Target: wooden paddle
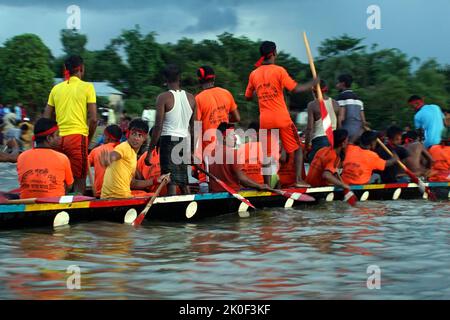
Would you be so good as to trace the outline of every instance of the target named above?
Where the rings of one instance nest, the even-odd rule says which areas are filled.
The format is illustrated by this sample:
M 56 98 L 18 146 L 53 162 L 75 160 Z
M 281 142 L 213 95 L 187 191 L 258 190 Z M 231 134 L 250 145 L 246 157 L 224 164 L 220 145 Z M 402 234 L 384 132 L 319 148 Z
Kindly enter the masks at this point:
M 411 179 L 412 182 L 418 185 L 418 187 L 422 194 L 427 194 L 429 199 L 432 201 L 437 201 L 437 198 L 428 186 L 426 186 L 424 182 L 421 180 L 412 172 L 399 160 L 397 160 L 397 163 L 405 172 Z M 391 150 L 378 138 L 377 137 L 377 142 L 383 149 L 386 153 L 388 153 L 391 157 L 395 157 L 394 156 Z M 367 127 L 363 128 L 367 131 L 370 131 L 370 128 Z
M 349 205 L 354 206 L 356 206 L 358 199 L 354 193 L 349 189 L 348 188 L 344 188 L 344 201 L 346 201 Z M 339 180 L 343 183 L 342 177 L 341 176 L 337 170 L 337 173 Z
M 301 193 L 297 192 L 292 193 L 292 192 L 282 190 L 274 189 L 271 191 L 273 192 L 280 195 L 292 200 L 302 202 L 314 202 L 316 199 L 313 197 L 306 194 Z
M 205 174 L 209 177 L 217 182 L 223 189 L 229 193 L 234 197 L 244 203 L 250 207 L 254 209 L 257 209 L 250 202 L 250 201 L 240 195 L 237 191 L 233 190 L 234 189 L 230 187 L 221 180 L 216 177 L 199 166 L 195 164 L 193 164 L 198 170 Z
M 331 121 L 324 101 L 321 87 L 319 82 L 316 86 L 317 96 L 319 103 L 320 111 L 322 119 L 323 129 L 328 139 L 331 146 L 335 145 L 334 144 L 333 137 L 333 133 Z M 315 66 L 312 54 L 306 32 L 303 32 L 303 37 L 306 49 L 312 75 L 315 80 L 318 76 Z
M 152 196 L 146 206 L 143 210 L 134 221 L 132 224 L 134 226 L 140 226 L 145 218 L 146 215 L 154 202 L 159 195 L 164 186 L 166 186 L 169 181 L 170 173 L 168 175 L 164 176 L 154 195 Z

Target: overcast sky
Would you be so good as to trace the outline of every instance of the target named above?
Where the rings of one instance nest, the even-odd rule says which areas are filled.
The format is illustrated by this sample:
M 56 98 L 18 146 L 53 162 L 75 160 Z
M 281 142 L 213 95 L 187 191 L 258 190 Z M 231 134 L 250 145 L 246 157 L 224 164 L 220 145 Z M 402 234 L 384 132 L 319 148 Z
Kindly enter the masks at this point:
M 220 0 L 98 0 L 94 1 L 78 0 L 65 1 L 55 0 L 40 1 L 22 0 L 0 0 L 0 43 L 13 36 L 24 33 L 34 33 L 40 36 L 51 49 L 54 55 L 60 55 L 62 51 L 59 36 L 60 29 L 66 28 L 66 21 L 70 15 L 65 12 L 68 6 L 74 4 L 81 8 L 81 33 L 87 34 L 89 39 L 88 49 L 101 49 L 112 38 L 118 36 L 123 29 L 129 29 L 139 24 L 143 32 L 156 31 L 160 42 L 175 42 L 184 36 L 198 40 L 207 38 L 214 39 L 216 35 L 226 32 L 243 35 L 255 40 L 261 39 L 275 41 L 280 49 L 292 54 L 305 62 L 305 49 L 300 35 L 302 31 L 307 31 L 314 51 L 323 39 L 337 36 L 347 33 L 352 36 L 366 38 L 365 44 L 379 43 L 382 48 L 399 48 L 410 56 L 416 56 L 422 59 L 434 57 L 441 63 L 450 63 L 450 25 L 449 21 L 450 7 L 450 0 Z M 381 30 L 369 30 L 366 23 L 369 16 L 366 11 L 370 5 L 378 5 L 381 10 Z

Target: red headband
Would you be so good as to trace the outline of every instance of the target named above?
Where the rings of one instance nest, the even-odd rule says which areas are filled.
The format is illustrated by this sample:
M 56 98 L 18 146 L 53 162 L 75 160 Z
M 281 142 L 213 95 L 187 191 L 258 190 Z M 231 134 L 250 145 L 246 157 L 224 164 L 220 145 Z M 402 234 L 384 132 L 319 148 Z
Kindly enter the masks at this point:
M 266 60 L 272 57 L 273 56 L 275 51 L 273 51 L 271 52 L 266 55 L 261 56 L 261 58 L 256 62 L 255 67 L 260 67 L 263 63 Z
M 114 136 L 105 129 L 104 131 L 104 135 L 110 139 L 114 141 L 118 141 L 121 139 Z
M 69 80 L 71 76 L 71 75 L 68 69 L 64 66 L 64 77 L 65 81 L 69 81 Z M 75 67 L 74 70 L 76 72 L 81 71 L 81 67 L 79 66 L 77 67 Z
M 415 139 L 410 138 L 405 138 L 404 144 L 407 145 L 415 141 L 413 140 Z
M 415 99 L 417 100 L 413 100 L 408 103 L 411 105 L 415 105 L 416 103 L 420 103 L 420 105 L 416 107 L 416 111 L 418 111 L 424 104 L 424 100 L 422 99 Z
M 38 133 L 33 135 L 32 138 L 33 143 L 36 139 L 36 137 L 42 137 L 47 136 L 52 134 L 58 130 L 59 130 L 59 127 L 57 125 L 43 132 Z
M 216 76 L 212 74 L 210 75 L 206 75 L 205 77 L 205 72 L 204 68 L 199 68 L 199 71 L 201 75 L 198 79 L 201 80 L 205 80 L 214 79 L 215 77 Z

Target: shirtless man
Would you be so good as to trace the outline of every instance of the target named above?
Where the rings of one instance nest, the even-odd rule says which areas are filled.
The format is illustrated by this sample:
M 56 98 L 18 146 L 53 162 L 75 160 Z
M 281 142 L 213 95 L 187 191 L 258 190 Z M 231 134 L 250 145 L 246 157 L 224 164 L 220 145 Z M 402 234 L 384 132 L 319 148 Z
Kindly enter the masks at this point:
M 430 154 L 424 146 L 418 139 L 419 137 L 416 131 L 410 131 L 405 133 L 403 137 L 403 146 L 408 152 L 410 156 L 405 159 L 404 160 L 405 165 L 415 174 L 418 176 L 426 176 L 428 175 L 433 162 L 433 160 Z

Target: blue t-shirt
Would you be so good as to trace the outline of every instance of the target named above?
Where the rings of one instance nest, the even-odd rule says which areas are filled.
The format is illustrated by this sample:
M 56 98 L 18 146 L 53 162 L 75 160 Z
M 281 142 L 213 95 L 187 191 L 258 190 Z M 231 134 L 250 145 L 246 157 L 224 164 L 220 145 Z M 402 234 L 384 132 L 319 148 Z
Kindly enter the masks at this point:
M 444 119 L 445 117 L 439 106 L 432 104 L 434 105 L 424 105 L 416 114 L 414 118 L 415 124 L 416 129 L 424 129 L 425 139 L 424 144 L 426 148 L 428 148 L 434 145 L 437 145 L 441 143 L 442 134 L 444 127 Z

